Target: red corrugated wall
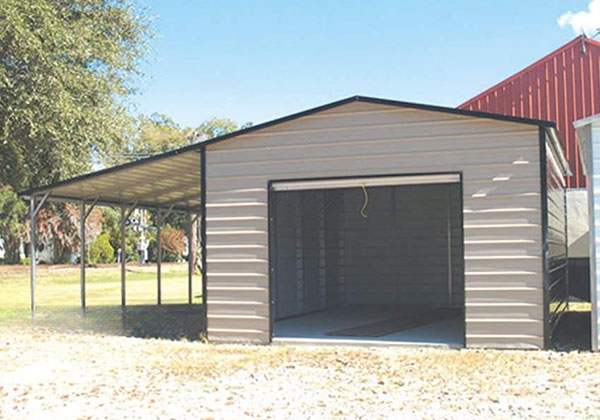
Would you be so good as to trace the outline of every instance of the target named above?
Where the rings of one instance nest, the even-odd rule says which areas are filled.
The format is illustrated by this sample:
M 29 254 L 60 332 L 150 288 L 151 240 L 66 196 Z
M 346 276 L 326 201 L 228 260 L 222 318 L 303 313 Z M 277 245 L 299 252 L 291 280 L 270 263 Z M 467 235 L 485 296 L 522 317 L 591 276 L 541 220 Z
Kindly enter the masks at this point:
M 568 188 L 585 188 L 585 180 L 582 170 L 575 133 L 572 123 L 579 119 L 600 113 L 600 42 L 578 37 L 521 71 L 471 99 L 460 105 L 460 109 L 483 111 L 508 115 L 555 121 L 573 174 L 568 181 Z

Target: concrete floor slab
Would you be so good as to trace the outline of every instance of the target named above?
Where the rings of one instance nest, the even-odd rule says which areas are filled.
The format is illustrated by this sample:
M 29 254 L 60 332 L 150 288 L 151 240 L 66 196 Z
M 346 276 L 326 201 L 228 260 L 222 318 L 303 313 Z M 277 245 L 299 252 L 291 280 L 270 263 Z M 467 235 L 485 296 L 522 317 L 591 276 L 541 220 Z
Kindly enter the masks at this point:
M 406 306 L 400 310 L 382 305 L 376 306 L 351 306 L 335 308 L 278 321 L 274 325 L 274 343 L 316 344 L 349 345 L 353 344 L 366 345 L 394 345 L 437 346 L 459 348 L 464 346 L 464 319 L 460 317 L 446 319 L 394 333 L 378 337 L 352 337 L 328 336 L 328 332 L 354 327 L 395 317 L 407 311 Z M 423 310 L 422 306 L 419 310 Z

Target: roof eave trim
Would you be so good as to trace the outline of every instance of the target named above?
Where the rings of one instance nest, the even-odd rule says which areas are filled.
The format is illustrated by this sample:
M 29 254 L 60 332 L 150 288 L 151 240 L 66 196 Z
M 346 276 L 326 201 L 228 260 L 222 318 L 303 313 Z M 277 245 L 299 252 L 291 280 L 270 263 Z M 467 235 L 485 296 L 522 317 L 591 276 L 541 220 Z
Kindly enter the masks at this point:
M 125 206 L 129 206 L 134 204 L 134 201 L 130 200 L 117 201 L 98 198 L 95 203 L 100 206 L 111 206 L 111 207 L 124 205 Z M 51 192 L 47 199 L 48 201 L 80 203 L 82 199 L 74 197 L 59 195 L 52 195 Z M 138 202 L 135 206 L 136 208 L 150 210 L 156 210 L 167 207 L 167 206 L 159 204 L 143 202 Z M 178 212 L 187 212 L 189 211 L 194 212 L 199 211 L 199 206 L 173 206 L 173 211 Z M 25 194 L 20 197 L 26 199 L 30 199 L 35 196 Z
M 593 115 L 573 122 L 574 129 L 575 128 L 576 129 L 595 122 L 599 120 L 600 120 L 600 114 L 595 114 Z

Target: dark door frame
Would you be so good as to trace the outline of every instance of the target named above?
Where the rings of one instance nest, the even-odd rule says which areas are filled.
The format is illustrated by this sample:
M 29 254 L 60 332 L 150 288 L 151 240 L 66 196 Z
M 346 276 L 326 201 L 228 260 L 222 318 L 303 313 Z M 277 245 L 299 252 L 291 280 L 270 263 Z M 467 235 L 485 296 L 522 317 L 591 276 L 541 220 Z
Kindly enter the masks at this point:
M 464 176 L 462 171 L 452 171 L 449 172 L 398 173 L 357 175 L 349 176 L 321 177 L 316 177 L 268 180 L 267 185 L 268 217 L 268 237 L 269 297 L 269 343 L 272 342 L 274 335 L 274 314 L 275 296 L 274 291 L 275 285 L 276 261 L 275 254 L 277 251 L 277 245 L 275 239 L 275 224 L 276 216 L 274 199 L 277 193 L 273 189 L 273 184 L 279 182 L 327 181 L 348 179 L 367 178 L 402 177 L 436 175 L 458 175 L 459 179 L 458 183 L 460 198 L 460 232 L 462 247 L 463 289 L 466 288 L 465 270 L 464 221 L 464 204 L 463 181 Z M 463 347 L 466 347 L 466 294 L 464 289 L 463 292 Z M 404 184 L 407 185 L 419 185 L 417 184 Z

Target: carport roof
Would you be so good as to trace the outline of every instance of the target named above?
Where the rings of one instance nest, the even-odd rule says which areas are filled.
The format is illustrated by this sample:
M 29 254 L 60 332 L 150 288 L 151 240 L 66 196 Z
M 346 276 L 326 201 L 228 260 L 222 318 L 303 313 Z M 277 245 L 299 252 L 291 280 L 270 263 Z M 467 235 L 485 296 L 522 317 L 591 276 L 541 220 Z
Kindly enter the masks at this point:
M 136 207 L 151 209 L 172 207 L 176 211 L 199 211 L 201 203 L 200 183 L 201 159 L 198 148 L 194 147 L 185 148 L 116 166 L 42 187 L 35 188 L 19 193 L 25 197 L 50 193 L 50 199 L 61 201 L 97 200 L 99 205 L 131 205 L 135 203 Z
M 200 189 L 202 172 L 200 153 L 207 145 L 222 141 L 319 112 L 354 102 L 360 102 L 437 112 L 526 124 L 552 129 L 556 126 L 553 122 L 437 106 L 360 96 L 355 96 L 287 116 L 165 153 L 142 159 L 55 183 L 30 189 L 20 193 L 24 198 L 50 193 L 51 199 L 66 201 L 97 200 L 97 204 L 112 205 L 130 205 L 137 202 L 136 207 L 152 209 L 170 207 L 177 211 L 199 211 L 201 204 L 201 193 Z

